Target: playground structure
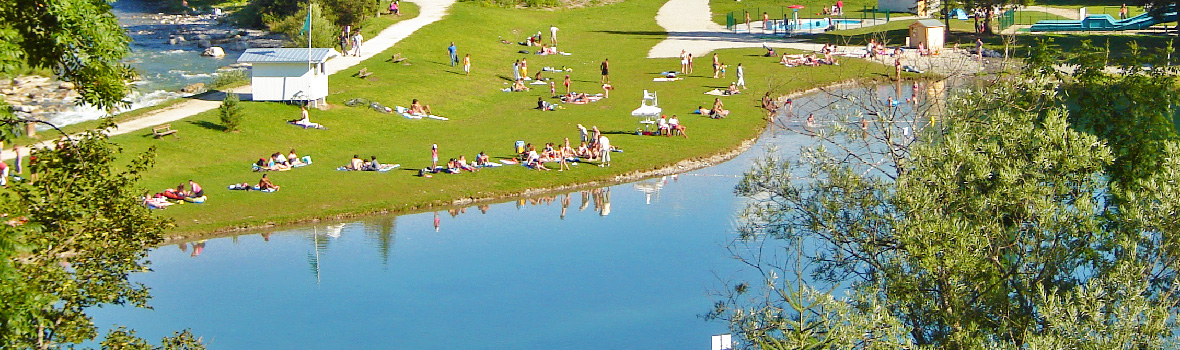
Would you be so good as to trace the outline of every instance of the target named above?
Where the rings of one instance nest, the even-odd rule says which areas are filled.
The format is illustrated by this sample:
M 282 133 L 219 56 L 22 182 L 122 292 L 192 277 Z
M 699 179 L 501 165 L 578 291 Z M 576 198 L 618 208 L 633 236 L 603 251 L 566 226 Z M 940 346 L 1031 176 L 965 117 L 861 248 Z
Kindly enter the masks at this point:
M 1030 27 L 1030 32 L 1057 32 L 1080 31 L 1118 31 L 1146 29 L 1158 24 L 1177 21 L 1178 17 L 1176 8 L 1173 4 L 1125 19 L 1117 20 L 1109 14 L 1089 15 L 1080 20 L 1046 20 L 1038 21 Z

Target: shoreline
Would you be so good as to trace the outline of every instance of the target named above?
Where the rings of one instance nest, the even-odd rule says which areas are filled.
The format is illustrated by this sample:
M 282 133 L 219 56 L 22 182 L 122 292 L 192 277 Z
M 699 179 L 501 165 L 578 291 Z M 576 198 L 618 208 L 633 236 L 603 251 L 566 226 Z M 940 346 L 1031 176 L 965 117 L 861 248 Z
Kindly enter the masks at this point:
M 485 196 L 456 198 L 446 202 L 406 204 L 399 209 L 386 208 L 378 210 L 353 212 L 294 220 L 287 222 L 224 228 L 193 234 L 165 234 L 165 239 L 159 246 L 198 240 L 235 236 L 260 232 L 293 228 L 304 225 L 323 222 L 339 222 L 353 219 L 383 215 L 404 215 L 421 213 L 440 208 L 465 207 L 475 205 L 505 202 L 512 198 L 530 197 L 539 195 L 568 192 L 588 188 L 617 185 L 656 177 L 683 173 L 705 168 L 731 160 L 752 148 L 770 127 L 772 120 L 766 119 L 754 136 L 713 154 L 680 160 L 676 162 L 646 170 L 637 170 L 610 176 L 603 180 L 575 183 L 551 187 L 527 188 L 500 194 L 490 194 Z M 858 81 L 871 81 L 871 79 L 850 79 L 781 95 L 774 100 L 792 99 L 830 89 L 854 84 Z

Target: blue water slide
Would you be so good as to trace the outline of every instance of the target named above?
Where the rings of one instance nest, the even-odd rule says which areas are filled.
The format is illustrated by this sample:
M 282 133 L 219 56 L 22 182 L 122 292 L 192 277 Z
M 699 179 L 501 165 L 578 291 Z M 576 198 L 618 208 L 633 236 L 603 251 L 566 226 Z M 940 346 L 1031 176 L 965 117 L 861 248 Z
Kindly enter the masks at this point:
M 1168 6 L 1119 21 L 1107 14 L 1097 15 L 1091 15 L 1081 20 L 1043 20 L 1036 23 L 1029 29 L 1033 32 L 1054 32 L 1077 31 L 1117 31 L 1145 29 L 1157 24 L 1177 21 L 1178 15 L 1175 6 Z

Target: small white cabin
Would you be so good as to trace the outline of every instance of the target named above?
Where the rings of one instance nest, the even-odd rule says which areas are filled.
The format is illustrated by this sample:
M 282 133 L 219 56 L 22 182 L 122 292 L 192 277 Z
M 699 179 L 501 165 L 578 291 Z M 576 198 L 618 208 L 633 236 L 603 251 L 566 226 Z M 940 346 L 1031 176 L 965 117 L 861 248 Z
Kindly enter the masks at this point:
M 253 48 L 245 51 L 236 62 L 243 63 L 250 63 L 253 89 L 252 97 L 253 101 L 306 101 L 313 105 L 323 100 L 328 95 L 328 75 L 325 71 L 324 65 L 327 59 L 341 55 L 332 48 Z

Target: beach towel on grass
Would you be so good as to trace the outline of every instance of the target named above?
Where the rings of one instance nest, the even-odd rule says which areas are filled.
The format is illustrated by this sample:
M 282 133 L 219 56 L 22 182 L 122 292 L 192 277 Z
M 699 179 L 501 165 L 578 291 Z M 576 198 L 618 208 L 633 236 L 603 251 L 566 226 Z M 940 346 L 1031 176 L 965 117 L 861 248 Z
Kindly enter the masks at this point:
M 683 80 L 683 78 L 672 78 L 660 77 L 656 77 L 658 78 L 653 78 L 653 82 L 667 82 L 674 81 Z
M 386 172 L 400 167 L 400 164 L 380 164 L 379 167 L 378 172 Z M 338 171 L 357 171 L 343 166 L 337 168 Z M 362 170 L 365 171 L 373 171 L 371 170 Z
M 481 165 L 475 165 L 475 167 L 502 167 L 503 165 L 504 164 L 493 163 L 489 162 Z
M 730 95 L 725 95 L 724 92 L 718 89 L 716 89 L 703 93 L 707 95 L 720 96 L 728 96 Z
M 511 165 L 518 164 L 518 161 L 509 159 L 501 159 L 500 162 L 507 165 Z
M 261 190 L 259 186 L 255 185 L 256 186 L 252 186 L 241 184 L 234 184 L 228 186 L 228 190 L 241 190 L 265 192 L 268 193 L 278 191 L 275 189 Z

